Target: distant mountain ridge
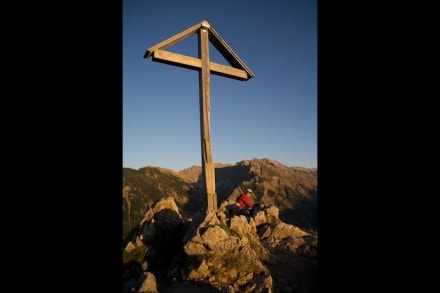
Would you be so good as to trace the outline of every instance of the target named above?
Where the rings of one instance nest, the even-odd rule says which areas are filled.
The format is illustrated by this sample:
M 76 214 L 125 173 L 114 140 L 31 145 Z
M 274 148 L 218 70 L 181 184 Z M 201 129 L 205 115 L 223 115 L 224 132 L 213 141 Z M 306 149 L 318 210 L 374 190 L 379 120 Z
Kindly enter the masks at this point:
M 317 168 L 310 169 L 302 167 L 288 167 L 279 162 L 267 158 L 261 159 L 255 158 L 251 160 L 246 160 L 232 164 L 215 164 L 216 187 L 218 206 L 224 201 L 233 202 L 240 193 L 247 188 L 252 188 L 256 197 L 253 201 L 267 205 L 276 205 L 280 211 L 280 217 L 284 222 L 292 224 L 301 228 L 316 231 L 317 227 Z M 183 217 L 189 218 L 202 208 L 204 197 L 204 187 L 201 175 L 202 167 L 194 166 L 178 171 L 159 167 L 147 166 L 136 170 L 129 168 L 123 168 L 123 236 L 126 237 L 142 218 L 147 210 L 157 201 L 165 197 L 173 197 Z

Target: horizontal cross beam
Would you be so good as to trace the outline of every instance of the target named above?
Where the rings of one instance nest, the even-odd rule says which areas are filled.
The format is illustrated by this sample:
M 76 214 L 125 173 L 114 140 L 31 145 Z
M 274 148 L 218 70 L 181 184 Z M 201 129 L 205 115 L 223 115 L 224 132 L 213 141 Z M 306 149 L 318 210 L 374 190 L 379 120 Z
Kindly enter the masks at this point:
M 202 63 L 201 59 L 196 58 L 187 56 L 158 49 L 153 52 L 153 61 L 155 61 L 169 64 L 186 68 L 198 70 L 202 69 Z M 245 80 L 250 79 L 246 71 L 228 66 L 212 62 L 209 62 L 209 68 L 212 74 L 229 77 L 240 80 Z

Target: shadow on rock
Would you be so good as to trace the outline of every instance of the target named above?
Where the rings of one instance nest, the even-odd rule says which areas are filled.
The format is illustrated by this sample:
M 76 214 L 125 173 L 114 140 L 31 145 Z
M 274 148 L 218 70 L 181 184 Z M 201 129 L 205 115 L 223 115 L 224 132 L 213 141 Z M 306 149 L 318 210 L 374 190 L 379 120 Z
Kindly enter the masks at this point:
M 210 286 L 212 285 L 196 282 L 187 281 L 183 282 L 176 282 L 161 284 L 158 288 L 159 292 L 162 293 L 209 293 L 214 292 L 218 293 L 220 291 L 213 286 Z

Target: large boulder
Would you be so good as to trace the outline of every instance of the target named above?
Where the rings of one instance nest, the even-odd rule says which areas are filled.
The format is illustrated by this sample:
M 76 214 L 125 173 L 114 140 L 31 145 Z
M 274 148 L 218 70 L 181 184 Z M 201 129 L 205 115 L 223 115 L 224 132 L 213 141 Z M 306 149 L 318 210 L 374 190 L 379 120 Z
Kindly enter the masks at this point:
M 249 224 L 247 217 L 241 216 L 234 216 L 230 219 L 230 223 L 222 222 L 219 218 L 225 219 L 224 216 L 219 217 L 214 211 L 207 211 L 204 215 L 200 214 L 195 218 L 187 233 L 183 238 L 184 244 L 184 250 L 188 258 L 188 264 L 184 269 L 186 272 L 184 278 L 189 281 L 196 281 L 209 284 L 221 290 L 228 290 L 228 292 L 268 292 L 272 287 L 272 279 L 267 268 L 261 262 L 259 258 L 259 247 L 255 224 L 251 219 Z

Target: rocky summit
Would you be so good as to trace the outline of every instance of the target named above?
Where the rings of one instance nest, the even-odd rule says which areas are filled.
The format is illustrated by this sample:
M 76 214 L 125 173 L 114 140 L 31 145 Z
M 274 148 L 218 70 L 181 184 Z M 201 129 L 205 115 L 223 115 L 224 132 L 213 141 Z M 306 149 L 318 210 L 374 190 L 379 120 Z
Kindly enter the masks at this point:
M 280 219 L 280 210 L 273 204 L 256 204 L 253 213 L 248 217 L 237 214 L 237 208 L 233 200 L 223 200 L 216 211 L 197 212 L 189 219 L 182 216 L 174 197 L 163 197 L 155 202 L 144 214 L 142 218 L 133 229 L 123 248 L 123 292 L 296 292 L 300 293 L 316 292 L 317 276 L 317 234 L 307 232 L 291 224 L 287 224 Z

